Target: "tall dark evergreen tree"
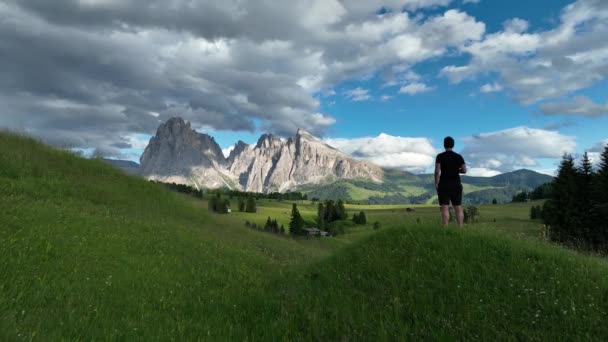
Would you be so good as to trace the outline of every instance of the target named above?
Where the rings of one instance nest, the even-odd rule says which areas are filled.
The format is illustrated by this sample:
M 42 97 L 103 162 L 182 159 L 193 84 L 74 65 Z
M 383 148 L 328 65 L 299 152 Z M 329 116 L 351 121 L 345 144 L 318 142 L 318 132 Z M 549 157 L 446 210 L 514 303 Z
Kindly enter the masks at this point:
M 365 224 L 367 223 L 366 216 L 364 212 L 365 211 L 360 211 L 359 216 L 359 224 Z
M 340 199 L 339 199 L 336 206 L 336 219 L 339 220 L 343 220 L 347 219 L 347 214 L 345 209 L 344 202 Z
M 250 213 L 254 213 L 257 212 L 257 208 L 256 201 L 252 194 L 249 194 L 247 199 L 246 208 L 246 212 Z
M 276 219 L 272 220 L 272 229 L 273 233 L 278 233 L 280 232 L 278 223 Z
M 544 211 L 545 222 L 549 227 L 550 238 L 555 241 L 573 243 L 577 236 L 577 228 L 580 227 L 580 216 L 577 209 L 577 189 L 578 173 L 575 167 L 572 155 L 564 155 L 559 167 L 557 177 L 554 179 L 552 187 L 553 191 L 551 198 L 545 206 Z
M 587 153 L 585 150 L 578 172 L 579 179 L 577 189 L 577 211 L 580 216 L 580 226 L 576 234 L 579 239 L 587 244 L 592 244 L 593 236 L 593 216 L 591 213 L 592 206 L 594 201 L 593 178 L 594 177 L 592 165 Z
M 596 177 L 596 186 L 598 193 L 598 201 L 602 203 L 608 203 L 608 143 L 604 149 L 600 156 L 599 166 L 598 171 Z
M 537 219 L 537 211 L 536 206 L 532 206 L 530 209 L 530 219 L 535 220 L 533 219 Z
M 217 200 L 216 196 L 212 196 L 209 198 L 208 205 L 208 209 L 213 212 L 217 211 L 216 210 L 217 204 Z
M 318 204 L 317 218 L 318 228 L 322 230 L 324 230 L 326 227 L 325 214 L 325 208 L 322 202 Z
M 291 219 L 289 225 L 290 234 L 295 236 L 300 235 L 302 234 L 304 226 L 304 222 L 298 209 L 296 204 L 294 202 L 292 205 Z
M 335 205 L 333 200 L 327 200 L 325 203 L 325 222 L 330 223 L 334 221 L 337 215 L 336 214 L 336 210 Z
M 241 195 L 238 200 L 238 209 L 240 212 L 244 212 L 246 208 L 246 204 L 244 199 Z
M 225 199 L 221 200 L 221 198 L 218 202 L 217 212 L 223 214 L 229 213 L 228 212 L 228 208 L 230 207 L 230 203 L 229 199 Z
M 593 202 L 590 215 L 591 217 L 592 231 L 593 241 L 596 249 L 599 249 L 605 252 L 608 252 L 608 177 L 608 144 L 607 144 L 600 156 L 598 172 L 594 176 L 593 184 L 594 190 Z

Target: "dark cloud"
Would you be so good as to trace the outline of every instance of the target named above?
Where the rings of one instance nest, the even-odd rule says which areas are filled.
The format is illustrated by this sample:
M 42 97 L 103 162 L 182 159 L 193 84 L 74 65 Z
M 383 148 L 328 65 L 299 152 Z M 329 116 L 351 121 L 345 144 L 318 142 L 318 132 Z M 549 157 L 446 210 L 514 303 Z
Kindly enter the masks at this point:
M 219 130 L 254 131 L 258 122 L 262 129 L 281 135 L 291 135 L 300 127 L 320 136 L 336 121 L 330 115 L 319 111 L 320 105 L 314 94 L 329 88 L 342 81 L 374 72 L 386 66 L 411 64 L 446 53 L 448 47 L 454 47 L 481 36 L 484 25 L 464 13 L 453 10 L 430 18 L 397 11 L 377 16 L 378 4 L 353 0 L 299 0 L 287 2 L 212 0 L 203 1 L 119 0 L 4 0 L 0 4 L 0 101 L 3 107 L 0 127 L 26 131 L 57 145 L 84 148 L 96 148 L 108 157 L 131 145 L 135 134 L 154 134 L 159 123 L 172 116 L 179 115 L 192 122 L 194 126 Z M 451 0 L 385 0 L 386 8 L 415 10 L 423 7 L 447 5 Z
M 594 102 L 589 98 L 585 96 L 578 96 L 566 101 L 545 103 L 540 106 L 540 110 L 543 114 L 550 115 L 571 115 L 593 117 L 608 115 L 608 104 L 601 105 Z

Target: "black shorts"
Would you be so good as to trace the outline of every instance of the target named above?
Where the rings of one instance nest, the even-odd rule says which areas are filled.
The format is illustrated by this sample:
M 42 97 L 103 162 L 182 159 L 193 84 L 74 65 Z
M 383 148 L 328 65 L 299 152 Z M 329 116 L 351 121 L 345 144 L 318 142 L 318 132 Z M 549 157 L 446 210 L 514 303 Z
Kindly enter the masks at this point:
M 462 202 L 462 195 L 463 189 L 462 184 L 458 183 L 448 183 L 444 184 L 440 183 L 437 190 L 439 202 L 440 205 L 450 205 L 450 201 L 453 206 L 460 206 Z

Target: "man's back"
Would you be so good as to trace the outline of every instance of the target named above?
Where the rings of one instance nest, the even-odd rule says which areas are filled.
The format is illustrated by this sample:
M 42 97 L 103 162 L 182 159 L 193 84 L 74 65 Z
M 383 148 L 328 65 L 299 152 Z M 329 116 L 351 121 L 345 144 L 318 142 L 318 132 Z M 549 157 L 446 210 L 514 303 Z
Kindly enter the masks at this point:
M 460 169 L 465 163 L 463 157 L 459 154 L 452 151 L 446 151 L 437 155 L 436 163 L 440 164 L 441 170 L 440 183 L 460 183 Z

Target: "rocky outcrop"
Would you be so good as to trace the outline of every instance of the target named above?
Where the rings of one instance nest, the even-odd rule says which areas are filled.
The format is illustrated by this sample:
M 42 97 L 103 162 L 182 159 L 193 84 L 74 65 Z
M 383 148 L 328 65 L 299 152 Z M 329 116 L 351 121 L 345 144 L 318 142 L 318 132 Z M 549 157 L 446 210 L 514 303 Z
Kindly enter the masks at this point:
M 233 178 L 225 169 L 226 161 L 220 147 L 211 136 L 194 131 L 189 123 L 180 118 L 172 118 L 159 127 L 156 134 L 150 141 L 140 159 L 140 171 L 146 178 L 159 181 L 180 183 L 208 187 L 220 187 L 236 183 Z
M 234 147 L 228 156 L 226 161 L 227 165 L 232 165 L 235 159 L 249 147 L 249 145 L 240 140 L 234 145 Z
M 164 181 L 191 184 L 213 188 L 224 186 L 252 192 L 283 192 L 296 189 L 300 185 L 328 183 L 341 179 L 363 179 L 381 182 L 383 178 L 383 169 L 370 163 L 356 160 L 335 149 L 307 132 L 299 130 L 294 138 L 282 139 L 270 134 L 262 135 L 255 146 L 248 145 L 241 141 L 237 143 L 228 158 L 224 159 L 220 148 L 211 136 L 194 132 L 189 124 L 178 118 L 174 118 L 159 127 L 157 134 L 150 142 L 141 158 L 141 169 L 143 174 L 149 178 Z
M 295 137 L 283 141 L 271 135 L 263 135 L 254 148 L 249 146 L 234 156 L 232 163 L 228 166 L 230 172 L 238 177 L 240 186 L 247 191 L 260 192 L 286 191 L 295 189 L 300 185 L 327 183 L 340 179 L 363 179 L 381 182 L 383 177 L 383 170 L 378 166 L 365 162 L 353 159 L 323 142 L 309 133 L 299 129 Z

